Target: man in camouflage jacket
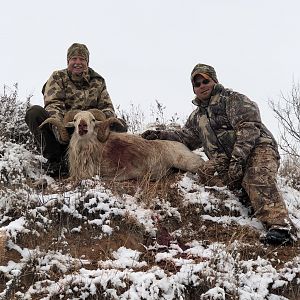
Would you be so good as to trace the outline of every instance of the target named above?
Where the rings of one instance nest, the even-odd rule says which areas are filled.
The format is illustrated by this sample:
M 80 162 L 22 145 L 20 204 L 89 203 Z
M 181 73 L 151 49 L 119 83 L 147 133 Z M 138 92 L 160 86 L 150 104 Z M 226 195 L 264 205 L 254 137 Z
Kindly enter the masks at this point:
M 190 75 L 196 97 L 193 102 L 197 107 L 189 117 L 185 125 L 181 130 L 171 131 L 158 131 L 148 130 L 141 135 L 147 139 L 158 139 L 175 140 L 183 143 L 192 150 L 203 147 L 205 153 L 209 159 L 199 171 L 200 182 L 209 185 L 211 181 L 215 185 L 216 179 L 220 179 L 232 189 L 243 188 L 248 196 L 257 218 L 261 220 L 268 230 L 266 240 L 271 243 L 283 243 L 291 240 L 291 233 L 292 225 L 285 204 L 276 184 L 276 177 L 280 159 L 275 138 L 262 122 L 257 105 L 244 95 L 223 87 L 218 81 L 216 73 L 213 67 L 203 64 L 197 64 Z
M 38 126 L 48 117 L 54 117 L 62 121 L 64 115 L 67 111 L 76 109 L 85 110 L 92 108 L 96 108 L 102 110 L 107 117 L 116 116 L 113 105 L 107 90 L 104 78 L 88 66 L 89 60 L 89 53 L 88 49 L 84 44 L 74 43 L 69 48 L 67 54 L 67 60 L 68 68 L 54 72 L 45 84 L 42 91 L 44 96 L 44 108 L 37 105 L 32 106 L 26 113 L 25 120 L 42 149 L 44 155 L 53 166 L 61 163 L 64 157 L 67 146 L 62 143 L 55 127 L 48 125 L 44 126 L 42 130 Z

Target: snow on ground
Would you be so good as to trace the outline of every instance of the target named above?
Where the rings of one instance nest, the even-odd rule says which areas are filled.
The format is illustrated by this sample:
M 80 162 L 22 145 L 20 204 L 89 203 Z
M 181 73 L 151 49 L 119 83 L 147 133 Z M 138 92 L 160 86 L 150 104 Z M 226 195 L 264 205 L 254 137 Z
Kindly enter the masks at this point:
M 54 224 L 49 211 L 76 221 L 67 227 L 61 227 L 58 239 L 65 243 L 67 234 L 75 235 L 83 232 L 85 226 L 94 226 L 98 233 L 96 240 L 112 239 L 121 226 L 116 226 L 113 221 L 118 218 L 130 218 L 153 240 L 159 230 L 157 223 L 163 210 L 165 215 L 179 222 L 183 221 L 182 211 L 190 206 L 195 208 L 194 214 L 199 214 L 199 220 L 223 226 L 229 230 L 231 225 L 238 226 L 264 234 L 263 225 L 257 219 L 249 217 L 249 210 L 239 202 L 238 198 L 225 188 L 206 188 L 197 184 L 197 179 L 189 174 L 185 174 L 173 185 L 182 195 L 182 210 L 175 206 L 170 201 L 157 197 L 152 201 L 160 208 L 158 212 L 138 198 L 138 189 L 135 195 L 113 193 L 99 178 L 83 181 L 81 185 L 69 190 L 67 185 L 62 189 L 56 181 L 42 174 L 39 166 L 43 158 L 32 154 L 21 146 L 11 143 L 1 144 L 0 168 L 1 172 L 0 209 L 0 229 L 7 237 L 7 255 L 14 250 L 20 258 L 5 260 L 0 266 L 0 279 L 6 282 L 0 286 L 0 299 L 13 294 L 16 299 L 35 299 L 37 294 L 42 299 L 119 299 L 231 299 L 230 296 L 242 299 L 265 299 L 278 300 L 289 299 L 276 292 L 290 284 L 300 285 L 300 253 L 296 251 L 291 259 L 280 263 L 276 250 L 272 250 L 274 255 L 255 255 L 251 258 L 247 258 L 243 250 L 248 245 L 240 240 L 233 238 L 226 243 L 219 241 L 204 241 L 195 238 L 182 245 L 175 239 L 183 233 L 179 228 L 168 244 L 161 245 L 156 242 L 141 246 L 140 250 L 128 248 L 123 245 L 113 250 L 102 259 L 93 261 L 85 256 L 77 256 L 60 248 L 54 249 L 46 249 L 41 246 L 31 247 L 20 242 L 20 236 L 35 236 L 37 240 Z M 288 208 L 292 221 L 298 229 L 298 238 L 300 238 L 300 193 L 287 186 L 279 178 L 279 185 Z M 33 190 L 26 182 L 26 175 L 36 179 L 45 178 L 48 182 L 50 192 Z M 34 271 L 34 280 L 24 283 L 21 278 L 31 267 Z M 268 246 L 260 245 L 263 250 L 268 253 Z M 231 213 L 223 215 L 222 207 Z M 224 198 L 219 198 L 218 193 L 222 194 Z

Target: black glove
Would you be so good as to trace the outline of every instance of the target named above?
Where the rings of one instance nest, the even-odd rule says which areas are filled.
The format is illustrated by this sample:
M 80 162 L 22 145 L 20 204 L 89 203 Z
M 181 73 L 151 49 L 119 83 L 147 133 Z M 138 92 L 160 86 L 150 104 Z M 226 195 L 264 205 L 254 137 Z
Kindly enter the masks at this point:
M 228 172 L 228 178 L 229 182 L 228 185 L 229 189 L 233 190 L 241 187 L 241 183 L 243 179 L 244 175 L 243 165 L 241 161 L 234 159 L 233 158 L 230 162 Z
M 146 131 L 141 134 L 141 135 L 144 139 L 151 140 L 160 139 L 160 135 L 161 131 L 157 130 L 146 130 Z

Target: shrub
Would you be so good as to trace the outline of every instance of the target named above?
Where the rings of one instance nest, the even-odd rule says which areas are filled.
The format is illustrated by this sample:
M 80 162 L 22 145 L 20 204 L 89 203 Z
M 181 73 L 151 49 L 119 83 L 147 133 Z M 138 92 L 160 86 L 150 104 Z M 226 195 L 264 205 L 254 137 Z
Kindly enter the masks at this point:
M 294 156 L 289 155 L 281 161 L 281 166 L 279 171 L 279 175 L 283 177 L 285 180 L 287 185 L 291 186 L 291 187 L 300 191 L 300 160 L 298 157 L 294 157 Z
M 27 125 L 25 122 L 25 115 L 26 111 L 30 105 L 30 95 L 25 102 L 18 101 L 18 87 L 16 83 L 12 88 L 5 86 L 4 85 L 3 94 L 0 95 L 1 99 L 0 116 L 0 140 L 4 142 L 10 142 L 14 143 L 23 144 L 29 149 L 34 149 L 33 135 L 31 134 Z
M 273 101 L 269 101 L 270 106 L 275 114 L 275 116 L 278 120 L 280 132 L 279 146 L 284 153 L 288 154 L 292 157 L 300 157 L 299 151 L 300 139 L 300 83 L 294 83 L 290 93 L 286 95 L 282 93 L 280 98 L 277 102 Z

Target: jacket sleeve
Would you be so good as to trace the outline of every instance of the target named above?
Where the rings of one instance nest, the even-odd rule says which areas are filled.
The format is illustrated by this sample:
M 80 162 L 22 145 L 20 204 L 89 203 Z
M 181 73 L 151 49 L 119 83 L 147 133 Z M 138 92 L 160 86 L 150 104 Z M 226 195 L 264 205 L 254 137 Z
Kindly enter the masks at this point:
M 45 110 L 51 115 L 49 116 L 55 117 L 61 120 L 62 120 L 64 115 L 66 111 L 65 104 L 65 100 L 66 96 L 64 88 L 62 79 L 58 72 L 56 70 L 50 77 L 46 83 L 43 89 Z
M 107 117 L 116 117 L 116 114 L 109 94 L 107 90 L 106 84 L 104 79 L 102 79 L 103 81 L 100 87 L 100 92 L 98 98 L 98 108 L 104 112 Z
M 194 150 L 199 148 L 202 147 L 202 143 L 197 132 L 195 124 L 196 120 L 195 112 L 193 112 L 189 117 L 183 128 L 179 130 L 171 130 L 161 131 L 160 135 L 160 139 L 171 140 L 180 142 L 186 145 L 190 150 Z
M 261 120 L 259 109 L 256 103 L 252 101 L 244 95 L 236 93 L 233 93 L 228 100 L 226 108 L 227 112 L 227 115 L 236 135 L 236 140 L 233 149 L 231 159 L 241 162 L 243 164 L 245 164 L 248 157 L 255 145 L 257 140 L 260 136 L 260 130 L 262 125 Z

